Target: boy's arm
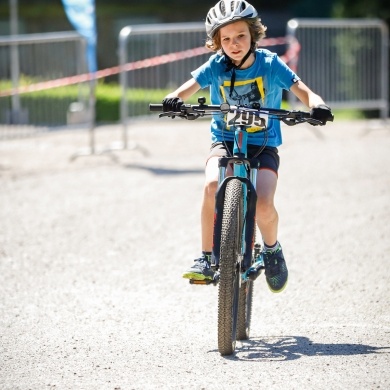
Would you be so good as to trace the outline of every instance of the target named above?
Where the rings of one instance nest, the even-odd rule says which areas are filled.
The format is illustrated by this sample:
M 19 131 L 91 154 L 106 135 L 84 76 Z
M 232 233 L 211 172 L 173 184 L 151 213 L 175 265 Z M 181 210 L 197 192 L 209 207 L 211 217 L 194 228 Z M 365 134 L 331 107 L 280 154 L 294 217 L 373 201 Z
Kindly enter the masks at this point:
M 325 103 L 321 97 L 309 89 L 302 81 L 297 81 L 299 82 L 294 83 L 292 87 L 290 89 L 300 101 L 310 108 L 313 108 L 319 105 L 325 105 Z
M 330 108 L 324 103 L 323 99 L 308 88 L 302 81 L 297 81 L 290 89 L 306 106 L 310 108 L 310 114 L 311 118 L 318 120 L 324 124 L 328 121 L 333 121 L 334 118 Z
M 174 91 L 166 96 L 166 98 L 172 98 L 177 97 L 184 101 L 186 100 L 194 94 L 200 89 L 200 85 L 196 82 L 197 81 L 193 78 L 184 83 L 184 84 Z

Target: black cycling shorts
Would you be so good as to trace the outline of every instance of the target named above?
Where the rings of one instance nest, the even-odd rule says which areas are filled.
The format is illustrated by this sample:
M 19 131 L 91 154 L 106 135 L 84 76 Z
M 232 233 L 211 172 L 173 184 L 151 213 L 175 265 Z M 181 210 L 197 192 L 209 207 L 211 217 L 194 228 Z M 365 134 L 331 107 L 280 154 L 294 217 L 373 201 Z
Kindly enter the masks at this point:
M 262 151 L 257 157 L 260 163 L 260 169 L 268 169 L 273 171 L 278 175 L 280 160 L 277 147 L 265 147 Z M 228 141 L 224 142 L 216 142 L 211 145 L 210 152 L 208 159 L 212 157 L 222 157 L 232 155 L 233 145 L 233 141 Z M 260 146 L 254 145 L 248 145 L 248 157 L 251 158 L 259 151 Z M 226 152 L 228 147 L 229 152 L 230 153 Z

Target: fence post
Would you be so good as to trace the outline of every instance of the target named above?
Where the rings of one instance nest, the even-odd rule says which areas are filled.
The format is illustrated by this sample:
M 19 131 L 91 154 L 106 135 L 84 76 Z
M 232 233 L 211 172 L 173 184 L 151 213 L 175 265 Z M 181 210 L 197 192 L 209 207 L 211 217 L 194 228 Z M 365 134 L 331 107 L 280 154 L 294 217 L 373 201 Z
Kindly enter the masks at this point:
M 120 110 L 120 119 L 122 126 L 122 136 L 123 148 L 128 148 L 127 123 L 128 111 L 126 98 L 127 88 L 127 80 L 126 73 L 124 67 L 127 61 L 128 56 L 127 51 L 127 40 L 132 30 L 131 25 L 123 28 L 120 32 L 119 37 L 119 58 L 120 72 L 119 77 L 121 93 Z

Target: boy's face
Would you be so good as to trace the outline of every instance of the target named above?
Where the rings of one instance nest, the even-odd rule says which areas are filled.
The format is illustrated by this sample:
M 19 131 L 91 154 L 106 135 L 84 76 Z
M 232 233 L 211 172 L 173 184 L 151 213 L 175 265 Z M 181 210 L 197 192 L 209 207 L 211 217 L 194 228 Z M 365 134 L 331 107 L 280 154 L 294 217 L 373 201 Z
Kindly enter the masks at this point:
M 248 24 L 244 21 L 238 21 L 222 27 L 219 31 L 221 43 L 223 50 L 232 60 L 237 66 L 250 49 L 251 45 L 251 36 Z

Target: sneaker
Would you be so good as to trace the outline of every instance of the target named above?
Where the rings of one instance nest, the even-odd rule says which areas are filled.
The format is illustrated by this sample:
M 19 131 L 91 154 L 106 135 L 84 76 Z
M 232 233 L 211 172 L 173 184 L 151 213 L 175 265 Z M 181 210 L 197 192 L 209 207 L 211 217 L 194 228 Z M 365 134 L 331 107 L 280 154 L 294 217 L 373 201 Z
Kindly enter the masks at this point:
M 266 281 L 271 291 L 276 293 L 282 291 L 286 287 L 288 276 L 288 272 L 286 264 L 280 243 L 276 250 L 272 251 L 263 251 L 262 256 L 264 261 Z
M 211 268 L 210 263 L 205 256 L 203 256 L 199 258 L 194 260 L 195 264 L 185 272 L 184 272 L 182 277 L 187 279 L 198 280 L 213 280 L 214 276 L 214 272 Z

